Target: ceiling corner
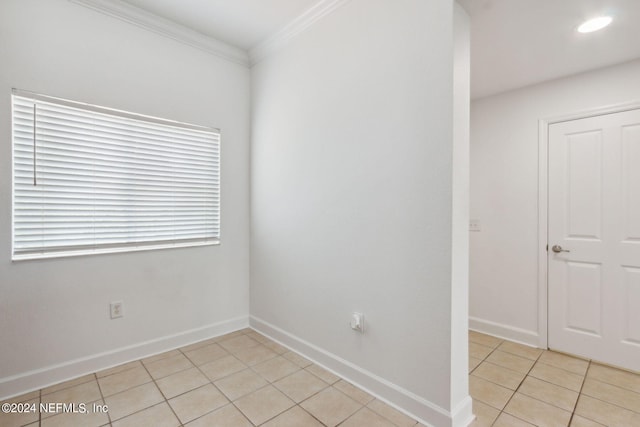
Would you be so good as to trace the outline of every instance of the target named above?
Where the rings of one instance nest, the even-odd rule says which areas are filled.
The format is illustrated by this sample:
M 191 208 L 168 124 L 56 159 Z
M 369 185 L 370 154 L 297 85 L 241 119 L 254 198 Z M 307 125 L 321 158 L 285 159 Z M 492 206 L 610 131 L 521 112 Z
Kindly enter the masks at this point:
M 248 53 L 241 49 L 218 40 L 170 20 L 164 18 L 120 0 L 68 0 L 74 3 L 89 8 L 101 13 L 121 20 L 147 30 L 201 50 L 226 60 L 248 67 L 250 63 Z
M 322 0 L 305 11 L 281 29 L 258 44 L 249 50 L 250 65 L 254 65 L 281 48 L 293 39 L 305 31 L 322 18 L 336 10 L 351 0 Z

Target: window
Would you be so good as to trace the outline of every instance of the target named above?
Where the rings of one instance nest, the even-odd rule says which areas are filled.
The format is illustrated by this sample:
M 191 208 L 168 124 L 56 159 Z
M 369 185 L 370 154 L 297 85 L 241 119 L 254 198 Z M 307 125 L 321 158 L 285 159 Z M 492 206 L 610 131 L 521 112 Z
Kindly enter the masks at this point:
M 220 230 L 220 135 L 218 130 L 123 112 L 14 90 L 12 97 L 13 145 L 13 259 L 23 259 L 219 243 Z

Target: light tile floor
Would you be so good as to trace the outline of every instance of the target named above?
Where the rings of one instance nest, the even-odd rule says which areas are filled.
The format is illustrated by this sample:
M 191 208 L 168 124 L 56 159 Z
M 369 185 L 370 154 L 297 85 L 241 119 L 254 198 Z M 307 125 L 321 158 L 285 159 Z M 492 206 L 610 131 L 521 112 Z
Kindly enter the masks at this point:
M 95 405 L 108 405 L 108 413 L 79 414 L 57 413 L 0 414 L 0 426 L 88 426 L 143 426 L 232 427 L 236 426 L 297 427 L 331 426 L 360 427 L 422 426 L 417 422 L 306 359 L 249 329 L 240 331 L 82 377 L 11 399 L 12 402 L 45 403 L 85 403 L 90 410 Z M 640 427 L 640 376 L 635 374 L 553 352 L 535 349 L 474 332 L 469 333 L 470 392 L 474 401 L 474 411 L 478 417 L 472 426 L 573 426 L 578 427 L 609 426 Z
M 257 426 L 274 427 L 307 427 L 322 426 L 369 427 L 420 426 L 414 420 L 329 372 L 250 329 L 236 332 L 82 377 L 11 399 L 10 402 L 47 403 L 84 403 L 89 410 L 95 405 L 108 405 L 108 413 L 78 414 L 67 413 L 49 414 L 36 412 L 17 415 L 0 413 L 0 427 L 28 426 L 43 426 L 85 427 L 102 426 L 125 427 L 131 426 L 170 427 L 245 427 Z
M 523 426 L 622 427 L 640 427 L 640 375 L 556 352 L 532 348 L 471 331 L 469 335 L 469 381 L 470 393 L 474 401 L 474 412 L 477 418 L 472 426 L 517 427 Z

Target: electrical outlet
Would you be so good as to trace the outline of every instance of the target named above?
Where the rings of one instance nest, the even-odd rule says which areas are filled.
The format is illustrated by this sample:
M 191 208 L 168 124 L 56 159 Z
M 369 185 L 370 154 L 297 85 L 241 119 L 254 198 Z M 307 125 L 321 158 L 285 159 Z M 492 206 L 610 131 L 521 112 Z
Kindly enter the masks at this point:
M 481 230 L 481 224 L 479 219 L 470 219 L 469 226 L 469 231 L 476 232 L 480 232 Z
M 364 333 L 364 316 L 362 313 L 354 312 L 352 315 L 350 323 L 351 328 L 361 333 Z
M 123 311 L 123 302 L 121 301 L 110 302 L 110 315 L 111 319 L 122 318 L 124 314 Z

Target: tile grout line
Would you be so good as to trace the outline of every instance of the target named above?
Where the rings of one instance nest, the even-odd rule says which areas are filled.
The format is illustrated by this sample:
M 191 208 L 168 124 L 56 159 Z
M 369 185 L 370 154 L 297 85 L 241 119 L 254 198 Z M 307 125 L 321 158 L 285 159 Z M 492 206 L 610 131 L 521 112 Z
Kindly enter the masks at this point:
M 284 394 L 287 398 L 293 402 L 293 406 L 292 406 L 277 414 L 265 421 L 260 425 L 262 425 L 268 422 L 294 407 L 299 406 L 295 401 L 285 394 L 272 382 L 265 378 L 253 369 L 253 367 L 245 363 L 241 360 L 236 357 L 233 353 L 229 351 L 225 348 L 221 346 L 224 350 L 229 352 L 229 356 L 231 356 L 237 360 L 246 367 L 242 371 L 234 372 L 217 379 L 217 381 L 224 379 L 243 371 L 247 369 L 259 376 L 266 381 L 266 384 L 247 394 L 240 396 L 235 400 L 241 399 L 241 398 L 257 391 L 261 390 L 266 387 L 271 386 L 280 392 Z M 229 399 L 229 403 L 239 411 L 251 424 L 255 426 L 255 425 L 252 421 L 248 419 L 244 412 L 235 404 L 235 401 L 231 400 L 223 391 L 219 389 L 209 377 L 201 370 L 199 365 L 194 365 L 210 382 L 225 398 Z M 302 366 L 296 365 L 299 369 L 296 371 L 284 376 L 284 377 L 278 379 L 277 381 L 292 375 L 302 370 L 305 370 Z M 275 359 L 277 357 L 282 357 L 282 355 L 276 353 L 276 356 L 253 365 L 254 366 L 264 362 Z M 264 342 L 258 340 L 254 340 L 259 343 L 258 345 L 266 346 Z M 211 411 L 206 414 L 204 414 L 196 419 L 200 418 L 212 412 Z M 308 413 L 305 409 L 301 407 L 299 408 Z M 191 361 L 187 355 L 185 353 L 185 357 Z M 309 415 L 315 419 L 311 413 Z M 244 335 L 248 335 L 245 331 Z M 325 424 L 318 420 L 321 424 Z M 327 387 L 323 388 L 324 391 Z M 255 339 L 253 338 L 249 336 L 249 338 Z M 328 386 L 331 387 L 330 383 Z M 309 373 L 313 375 L 310 371 Z M 183 351 L 179 349 L 181 352 Z M 294 362 L 288 361 L 292 363 Z M 313 396 L 315 396 L 316 392 Z
M 512 372 L 519 375 L 525 374 L 522 380 L 520 380 L 516 389 L 512 389 L 502 384 L 500 384 L 490 379 L 488 379 L 478 375 L 472 375 L 475 377 L 481 379 L 499 387 L 504 388 L 515 393 L 521 384 L 528 375 L 521 372 L 515 371 L 509 368 L 490 362 L 492 361 L 482 360 L 485 362 L 500 369 Z M 529 371 L 533 368 L 532 367 Z M 471 376 L 471 374 L 468 375 Z
M 215 385 L 213 380 L 207 376 L 205 372 L 189 358 L 189 356 L 179 348 L 178 349 L 194 366 L 209 382 L 212 386 L 222 394 L 229 402 L 251 425 L 256 426 L 234 403 L 226 394 Z M 232 353 L 222 346 L 217 341 L 211 344 L 218 344 L 218 346 L 228 353 L 228 355 L 233 357 L 248 368 L 250 367 L 240 360 Z M 205 416 L 227 405 L 223 405 L 222 407 L 217 408 L 202 415 L 188 422 L 192 422 Z M 238 371 L 225 376 L 218 379 L 219 380 L 229 377 L 237 373 L 243 371 Z M 218 360 L 228 356 L 224 356 L 205 363 L 202 365 Z M 190 390 L 181 394 L 185 394 L 193 390 Z M 242 335 L 248 335 L 245 331 Z M 234 337 L 230 337 L 229 339 L 236 338 Z
M 171 405 L 165 395 L 161 389 L 158 385 L 155 378 L 153 377 L 148 369 L 142 360 L 140 360 L 141 364 L 151 379 L 151 380 L 156 388 L 160 393 L 164 400 L 164 401 L 172 412 L 178 421 L 181 427 L 184 425 Z M 147 409 L 157 405 L 153 405 L 136 412 L 134 414 L 140 412 Z M 129 416 L 134 415 L 130 414 L 125 417 L 121 418 L 123 419 Z M 182 372 L 181 370 L 177 372 Z M 162 359 L 157 359 L 160 360 Z M 149 383 L 144 383 L 147 384 Z
M 296 402 L 282 390 L 276 386 L 273 382 L 265 379 L 268 383 L 267 385 L 270 385 L 284 395 L 294 403 L 294 405 L 286 410 L 267 420 L 259 425 L 263 425 L 285 412 L 289 410 L 294 407 L 298 407 L 313 418 L 317 420 L 321 424 L 326 427 L 326 425 L 303 407 L 300 404 L 314 397 L 323 391 L 333 386 L 333 384 L 330 384 L 325 381 L 305 368 L 300 367 L 297 365 L 295 365 L 299 367 L 299 370 L 276 380 L 276 382 L 293 375 L 300 371 L 304 371 L 318 379 L 328 385 L 320 390 L 312 394 L 299 402 Z M 264 386 L 259 389 L 265 388 Z M 337 388 L 336 390 L 340 392 Z
M 534 378 L 538 380 L 573 392 L 578 393 L 578 399 L 583 395 L 594 400 L 628 411 L 640 414 L 639 412 L 609 401 L 604 400 L 598 397 L 583 393 L 582 390 L 587 378 L 588 370 L 592 363 L 598 363 L 591 360 L 584 360 L 588 362 L 588 368 L 583 377 L 580 389 L 580 391 L 573 390 L 563 386 L 532 376 Z M 594 379 L 590 380 L 595 381 L 615 387 L 628 392 L 636 394 L 640 394 L 631 390 L 626 389 L 617 385 Z M 581 375 L 571 371 L 541 362 L 538 362 L 548 366 L 553 367 L 575 375 Z M 568 410 L 559 407 L 555 405 L 527 395 L 527 396 L 531 398 L 569 412 Z M 577 400 L 574 409 L 577 407 Z M 577 414 L 581 417 L 583 415 Z
M 561 388 L 567 391 L 573 392 L 578 394 L 576 401 L 576 404 L 574 404 L 574 411 L 578 400 L 581 394 L 581 390 L 579 391 L 570 389 L 564 386 L 557 384 L 551 382 L 528 374 L 524 378 L 530 377 L 541 382 L 557 387 Z M 537 397 L 523 393 L 521 393 L 530 398 L 554 407 L 569 413 L 569 410 L 560 407 L 552 403 L 546 402 L 537 398 Z M 544 363 L 545 362 L 536 361 L 529 372 L 539 363 L 543 364 L 543 365 L 552 367 L 563 370 L 563 371 L 577 375 L 581 375 L 574 372 L 568 370 Z M 586 372 L 582 379 L 583 384 L 586 379 Z M 519 385 L 518 391 L 520 387 Z M 582 390 L 582 384 L 581 388 Z
M 194 363 L 186 354 L 181 348 L 176 349 L 191 363 L 192 363 L 195 368 L 208 380 L 208 384 L 204 384 L 190 390 L 184 392 L 172 397 L 171 399 L 184 395 L 198 389 L 206 386 L 210 384 L 224 396 L 226 397 L 215 385 L 211 379 L 201 370 L 199 366 Z M 182 426 L 182 422 L 173 409 L 169 401 L 162 390 L 158 387 L 159 389 L 172 411 L 178 419 Z M 194 419 L 188 422 L 192 422 L 205 416 L 212 412 L 225 406 L 224 405 L 211 411 L 205 413 Z M 167 377 L 187 370 L 193 368 L 188 368 L 169 375 Z M 197 350 L 199 347 L 193 350 Z
M 230 377 L 236 374 L 248 369 L 254 372 L 252 368 L 247 364 L 241 360 L 233 353 L 222 346 L 220 346 L 223 350 L 227 351 L 229 356 L 233 357 L 235 359 L 245 367 L 245 369 L 239 371 L 233 372 L 217 379 L 215 381 L 219 381 Z M 210 380 L 210 381 L 223 396 L 228 399 L 230 404 L 234 406 L 252 425 L 255 425 L 242 411 L 226 394 L 215 385 L 214 381 L 209 378 L 202 370 L 200 370 L 200 366 L 196 366 L 205 377 Z M 267 384 L 251 392 L 244 395 L 240 396 L 235 400 L 237 400 L 245 396 L 254 392 L 262 389 L 271 384 L 268 380 L 265 379 Z M 259 344 L 257 345 L 264 345 L 261 341 L 256 340 Z M 220 359 L 215 359 L 210 362 L 212 362 Z M 247 336 L 247 331 L 243 335 Z M 248 347 L 249 348 L 257 347 L 258 346 Z M 253 338 L 249 336 L 249 338 Z
M 502 409 L 500 411 L 498 415 L 492 424 L 493 425 L 496 423 L 502 413 L 505 413 L 518 419 L 521 419 L 516 416 L 504 411 L 520 388 L 524 382 L 538 362 L 545 350 L 543 350 L 537 357 L 534 362 L 531 366 L 509 398 Z M 506 341 L 507 340 L 503 340 L 496 349 Z M 527 422 L 529 421 L 523 420 L 521 420 Z M 487 358 L 490 356 L 488 354 Z M 509 368 L 504 368 L 507 369 Z
M 509 403 L 521 387 L 524 382 L 534 368 L 538 363 L 542 363 L 540 359 L 544 353 L 549 350 L 543 350 L 538 356 L 535 360 L 530 369 L 528 370 L 523 379 L 518 386 L 505 406 L 505 409 Z M 507 413 L 507 414 L 519 419 L 521 419 L 520 418 L 512 414 Z M 541 402 L 543 401 L 541 401 L 525 394 L 527 396 L 533 399 L 537 400 Z M 527 422 L 529 421 L 523 420 L 521 420 Z M 531 377 L 534 378 L 536 377 Z M 547 402 L 542 402 L 545 403 Z
M 533 363 L 516 388 L 516 389 L 511 392 L 511 395 L 500 411 L 499 409 L 498 415 L 494 421 L 490 425 L 494 425 L 498 420 L 504 411 L 507 406 L 522 384 L 538 361 L 538 360 L 544 351 L 543 350 L 536 358 Z M 498 367 L 502 369 L 513 370 L 504 366 L 493 363 L 487 359 L 503 345 L 507 340 L 501 340 L 499 344 L 488 354 L 485 357 L 469 374 L 470 375 L 479 366 L 484 362 L 489 363 Z M 512 390 L 504 386 L 485 379 L 485 380 L 491 383 L 504 388 L 510 391 Z M 521 357 L 524 359 L 533 360 L 509 352 L 503 351 L 503 353 L 507 353 L 511 355 Z M 488 406 L 493 408 L 493 406 L 485 403 Z M 507 412 L 508 415 L 512 415 Z M 517 372 L 516 370 L 512 372 Z M 482 377 L 477 377 L 483 379 Z
M 324 426 L 327 426 L 324 423 L 303 407 L 300 404 L 309 400 L 321 393 L 329 388 L 334 388 L 338 392 L 357 403 L 362 406 L 360 408 L 339 423 L 337 425 L 341 425 L 358 412 L 364 408 L 367 408 L 367 405 L 362 404 L 344 393 L 340 390 L 334 387 L 334 385 L 341 380 L 335 381 L 332 385 L 327 383 L 319 377 L 302 367 L 301 370 L 304 370 L 327 384 L 329 385 L 304 399 L 295 405 L 297 406 L 319 422 Z M 380 414 L 378 415 L 385 419 L 387 419 Z M 369 403 L 375 399 L 374 397 Z M 372 410 L 373 412 L 377 414 L 376 412 Z M 387 421 L 391 422 L 390 420 Z
M 613 384 L 615 383 L 604 381 L 606 380 L 591 378 L 592 381 L 594 381 L 621 389 L 622 391 L 634 394 L 635 395 L 639 395 L 640 397 L 640 391 L 636 391 L 632 389 L 627 388 L 618 384 Z M 635 375 L 639 377 L 640 377 L 640 374 Z M 596 363 L 597 365 L 597 362 L 593 362 Z
M 229 401 L 229 404 L 233 406 L 250 424 L 255 426 L 251 420 L 242 412 L 226 394 L 215 385 L 213 380 L 206 374 L 204 372 L 200 367 L 202 365 L 198 365 L 192 361 L 189 357 L 182 349 L 183 348 L 178 347 L 177 349 L 183 356 L 187 358 L 192 365 L 203 375 L 216 390 Z M 220 341 L 216 340 L 210 344 L 203 345 L 193 349 L 194 351 L 207 345 L 216 344 L 225 351 L 232 357 L 242 364 L 247 368 L 244 369 L 250 369 L 249 365 L 248 365 L 241 360 L 236 357 L 231 351 L 227 350 L 224 346 L 220 345 Z M 194 419 L 188 422 L 192 422 L 212 413 L 219 409 L 223 408 L 228 405 L 222 405 L 222 406 L 205 413 Z M 239 334 L 226 339 L 232 339 L 241 336 L 247 336 L 248 332 L 246 328 L 235 332 L 242 332 Z M 239 372 L 234 372 L 217 379 L 216 381 L 218 381 L 236 374 L 243 371 L 237 371 Z M 203 385 L 192 390 L 189 390 L 176 396 L 172 397 L 172 399 L 178 396 L 180 396 L 202 387 L 207 386 L 204 383 Z M 213 362 L 228 356 L 222 356 L 222 357 L 203 363 L 203 365 L 207 363 Z M 173 412 L 171 405 L 167 399 L 167 403 Z M 264 344 L 256 340 L 260 346 Z M 258 389 L 259 390 L 267 386 L 265 384 L 265 386 Z M 178 421 L 182 422 L 179 417 Z M 160 392 L 164 396 L 161 389 Z M 267 380 L 267 385 L 270 383 Z
M 290 397 L 274 383 L 268 381 L 274 388 L 283 394 L 288 398 L 294 402 L 294 406 L 299 408 L 310 416 L 315 419 L 324 426 L 327 426 L 324 423 L 304 408 L 300 404 L 314 397 L 320 393 L 333 385 L 328 383 L 316 375 L 306 369 L 307 367 L 312 365 L 313 363 L 305 367 L 301 367 L 294 363 L 295 365 L 299 367 L 299 370 L 276 380 L 276 382 L 289 377 L 301 371 L 304 371 L 309 374 L 323 382 L 328 385 L 327 386 L 316 392 L 307 397 L 299 402 L 297 402 Z M 287 409 L 290 410 L 291 408 Z
M 580 391 L 578 392 L 578 396 L 575 403 L 570 417 L 569 424 L 570 425 L 572 423 L 578 403 L 583 395 L 582 391 L 587 378 L 588 373 L 591 366 L 592 361 L 590 359 L 582 382 L 580 387 Z
M 247 368 L 261 377 L 266 380 L 267 384 L 245 395 L 240 397 L 236 400 L 269 386 L 271 386 L 279 392 L 286 396 L 290 400 L 295 404 L 261 423 L 260 425 L 263 425 L 267 423 L 295 407 L 297 407 L 303 411 L 324 426 L 326 425 L 305 409 L 300 404 L 314 397 L 329 388 L 333 388 L 338 392 L 342 394 L 346 397 L 352 400 L 361 406 L 354 414 L 350 414 L 346 419 L 340 422 L 341 425 L 343 423 L 356 413 L 365 408 L 367 408 L 367 405 L 362 404 L 344 393 L 333 386 L 343 378 L 338 377 L 339 379 L 333 383 L 329 383 L 312 372 L 306 369 L 310 366 L 315 365 L 311 362 L 308 366 L 303 367 L 284 357 L 283 354 L 292 351 L 290 350 L 281 354 L 276 353 L 276 356 L 261 362 L 257 364 L 263 363 L 276 358 L 281 357 L 298 367 L 296 371 L 279 378 L 273 382 L 263 377 L 252 368 L 258 364 L 251 366 L 245 364 Z M 274 383 L 299 372 L 304 371 L 326 384 L 327 386 L 303 399 L 302 401 L 296 402 L 289 396 L 277 387 Z M 264 341 L 256 340 L 262 345 L 268 348 Z M 235 405 L 234 401 L 229 401 L 244 415 L 244 413 Z M 376 413 L 384 419 L 390 422 L 392 422 L 383 416 Z M 236 373 L 234 373 L 220 379 L 226 378 Z M 270 342 L 272 341 L 265 337 Z M 235 357 L 231 352 L 230 354 Z
M 76 384 L 71 385 L 46 393 L 43 392 L 44 388 L 40 390 L 42 397 L 56 393 L 70 388 L 75 387 L 86 384 L 93 380 L 90 379 L 83 382 Z M 63 382 L 46 387 L 47 388 L 58 386 L 65 383 L 75 381 L 81 378 L 86 377 L 90 375 L 94 375 L 94 381 L 96 378 L 96 373 L 89 373 L 72 379 L 64 381 Z
M 263 377 L 252 368 L 253 367 L 246 364 L 244 365 L 253 372 L 262 377 L 267 383 L 266 385 L 261 387 L 254 391 L 238 398 L 236 400 L 269 386 L 271 386 L 279 392 L 286 396 L 290 400 L 295 404 L 280 413 L 279 413 L 260 424 L 263 425 L 269 422 L 275 418 L 295 407 L 299 407 L 303 411 L 316 420 L 325 427 L 327 426 L 303 408 L 300 404 L 301 403 L 311 398 L 330 387 L 333 385 L 329 384 L 305 368 L 312 365 L 313 363 L 304 367 L 302 367 L 287 359 L 281 353 L 274 357 L 266 360 L 264 362 L 275 359 L 277 357 L 282 357 L 295 365 L 299 368 L 298 370 L 282 377 L 273 382 Z M 300 402 L 296 402 L 289 396 L 277 387 L 274 383 L 297 373 L 304 370 L 326 384 L 328 386 L 309 396 Z M 242 415 L 246 417 L 239 407 L 236 406 L 234 400 L 230 403 L 235 406 Z M 262 345 L 266 346 L 264 342 L 257 340 Z M 265 337 L 268 341 L 272 341 Z M 254 423 L 249 420 L 252 425 Z M 253 331 L 258 334 L 260 333 Z M 244 364 L 241 360 L 240 362 Z M 232 354 L 232 356 L 236 356 Z
M 536 359 L 532 367 L 524 377 L 530 376 L 535 379 L 548 384 L 562 388 L 569 391 L 575 392 L 577 393 L 578 391 L 569 388 L 537 377 L 529 374 L 534 367 L 538 364 L 541 364 L 552 368 L 561 370 L 567 373 L 583 377 L 583 381 L 585 376 L 569 370 L 542 362 Z M 523 372 L 519 372 L 512 369 L 492 362 L 493 361 L 484 360 L 483 361 L 499 368 L 519 374 Z M 491 383 L 507 389 L 512 390 L 510 388 L 489 379 L 476 375 L 475 376 Z M 607 384 L 622 388 L 614 384 Z M 632 390 L 622 389 L 633 392 Z M 603 401 L 597 398 L 593 398 L 599 400 Z M 532 361 L 534 359 L 528 359 Z M 519 383 L 518 387 L 521 385 Z M 471 373 L 468 374 L 471 375 Z
M 492 363 L 487 361 L 488 357 L 495 352 L 500 345 L 505 341 L 503 339 L 496 347 L 492 348 L 491 346 L 487 346 L 484 344 L 479 343 L 472 341 L 470 341 L 478 345 L 483 345 L 492 349 L 481 361 L 476 367 L 467 374 L 470 375 L 484 362 Z
M 106 405 L 106 402 L 104 394 L 96 373 L 93 373 L 94 377 L 99 390 L 103 405 Z M 110 415 L 108 409 L 107 411 L 108 423 L 111 427 L 112 423 L 111 417 Z
M 500 347 L 504 341 L 505 340 L 501 340 L 496 346 L 497 347 L 492 348 L 491 352 L 488 353 L 481 361 L 469 374 L 470 376 L 483 362 L 492 363 L 488 361 L 487 362 L 488 357 L 496 351 L 498 347 Z M 496 423 L 501 414 L 502 414 L 503 410 L 499 410 L 498 416 L 496 418 L 491 424 L 492 425 Z M 510 400 L 514 393 L 516 392 L 514 390 L 509 400 Z M 509 401 L 507 401 L 507 402 L 503 408 L 507 405 Z M 476 343 L 475 344 L 483 345 L 484 344 Z M 491 405 L 487 405 L 487 406 L 492 407 Z M 491 382 L 494 384 L 496 383 Z
M 543 382 L 578 394 L 572 411 L 559 407 L 551 403 L 546 402 L 526 394 L 525 395 L 530 398 L 564 411 L 570 413 L 569 426 L 575 415 L 581 415 L 575 413 L 576 406 L 581 396 L 585 396 L 630 412 L 639 413 L 632 409 L 591 396 L 583 393 L 583 389 L 590 369 L 593 363 L 597 363 L 590 359 L 586 359 L 563 353 L 552 351 L 554 350 L 545 350 L 541 349 L 542 351 L 535 360 L 534 363 L 522 380 L 505 405 L 505 409 L 513 397 L 520 389 L 527 377 L 531 377 Z M 554 368 L 559 369 L 570 374 L 582 376 L 581 386 L 579 391 L 573 390 L 563 386 L 536 377 L 529 374 L 538 363 Z M 546 363 L 540 360 L 543 354 L 547 351 L 587 362 L 588 364 L 584 374 L 582 375 L 562 367 Z M 511 342 L 508 340 L 502 340 L 502 342 L 495 347 L 473 370 L 469 372 L 470 376 L 478 366 L 485 362 L 496 366 L 502 369 L 512 370 L 512 369 L 493 363 L 487 359 L 496 351 L 502 351 L 498 349 L 505 342 Z M 606 384 L 634 394 L 640 394 L 630 389 L 628 389 L 617 384 L 613 384 L 605 381 L 599 381 Z M 607 366 L 610 368 L 634 374 L 634 372 L 628 371 L 615 367 Z M 512 355 L 527 359 L 528 358 L 507 351 L 503 351 Z M 493 425 L 504 411 L 504 407 L 499 413 L 497 419 L 491 424 Z M 508 388 L 489 380 L 485 380 L 502 387 Z M 484 344 L 470 341 L 476 344 L 491 347 Z M 596 421 L 586 417 L 591 421 Z M 513 416 L 517 419 L 521 418 Z M 512 414 L 506 413 L 511 416 Z M 527 422 L 526 420 L 521 420 Z
M 344 425 L 348 420 L 357 414 L 362 411 L 367 407 L 365 406 L 363 406 L 360 408 L 352 414 L 348 416 L 348 417 L 337 424 L 336 427 L 340 427 Z M 382 417 L 383 419 L 385 418 L 383 417 Z M 396 425 L 393 423 L 392 423 L 392 424 Z
M 193 365 L 209 382 L 216 390 L 228 400 L 231 405 L 235 406 L 229 397 L 221 390 L 215 385 L 212 379 L 207 376 L 201 368 L 200 370 L 200 366 L 196 365 L 182 350 L 178 349 L 189 361 L 189 362 L 193 363 Z M 192 422 L 220 409 L 228 405 L 223 405 L 219 407 L 203 414 L 196 418 L 188 422 Z M 183 393 L 178 395 L 179 397 L 183 394 L 189 393 L 193 391 L 193 390 L 197 390 L 198 388 L 206 386 L 206 384 L 203 385 L 192 390 L 189 390 Z M 235 408 L 239 410 L 243 417 L 244 417 L 252 424 L 253 424 L 244 414 L 242 411 L 240 411 L 237 407 Z M 234 354 L 229 353 L 230 356 L 232 356 L 241 363 L 243 362 L 233 355 Z M 220 358 L 211 360 L 211 361 L 204 363 L 208 363 L 213 362 L 217 360 L 222 359 L 222 357 Z M 226 378 L 237 373 L 238 372 L 234 372 L 234 373 L 228 375 L 222 378 Z M 224 347 L 220 346 L 217 342 L 213 344 L 218 344 L 223 350 L 227 351 Z M 173 396 L 172 399 L 176 397 L 178 396 Z M 169 403 L 168 400 L 167 403 Z M 171 406 L 170 403 L 169 406 Z M 222 356 L 225 357 L 227 356 Z
M 142 359 L 137 359 L 128 362 L 122 363 L 124 364 L 114 366 L 110 368 L 103 369 L 99 371 L 94 372 L 93 374 L 95 374 L 98 379 L 105 378 L 115 375 L 123 373 L 132 369 L 135 369 L 135 366 L 123 369 L 119 371 L 113 372 L 102 376 L 98 376 L 99 373 L 107 370 L 111 370 L 117 368 L 117 367 L 127 365 L 136 362 L 142 363 Z
M 623 406 L 619 404 L 604 400 L 598 397 L 593 396 L 585 393 L 584 396 L 589 398 L 609 405 L 614 406 L 623 410 L 629 411 L 640 415 L 640 411 Z M 619 389 L 629 393 L 636 394 L 640 397 L 640 393 L 633 391 L 635 390 L 630 390 L 620 386 L 595 379 L 591 378 L 591 381 L 593 381 L 608 385 Z M 581 389 L 580 396 L 583 396 L 582 389 L 584 386 L 584 382 L 586 382 L 587 376 L 586 374 Z M 598 362 L 589 361 L 589 369 L 592 363 L 596 363 Z M 581 416 L 586 417 L 579 414 Z

